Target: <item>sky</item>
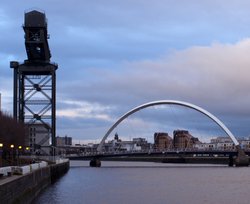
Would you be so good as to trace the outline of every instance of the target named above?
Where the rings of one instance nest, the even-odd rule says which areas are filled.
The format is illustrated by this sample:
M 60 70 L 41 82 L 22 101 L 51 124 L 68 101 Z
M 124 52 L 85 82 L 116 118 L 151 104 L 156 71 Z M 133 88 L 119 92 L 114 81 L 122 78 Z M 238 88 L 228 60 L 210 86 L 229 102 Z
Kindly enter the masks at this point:
M 225 123 L 236 137 L 250 136 L 250 91 L 250 1 L 246 0 L 191 0 L 187 1 L 181 0 L 128 0 L 124 1 L 110 0 L 103 1 L 99 0 L 73 0 L 69 1 L 57 0 L 33 0 L 11 1 L 1 0 L 0 5 L 0 92 L 2 96 L 2 109 L 12 114 L 13 86 L 13 74 L 8 64 L 11 60 L 22 62 L 27 58 L 24 43 L 24 33 L 22 28 L 25 12 L 35 9 L 45 12 L 48 20 L 49 45 L 52 55 L 51 61 L 58 63 L 59 67 L 57 71 L 57 135 L 63 136 L 67 135 L 78 141 L 99 141 L 118 118 L 131 109 L 144 103 L 159 100 L 180 100 L 200 106 L 213 114 Z M 171 135 L 173 130 L 183 128 L 188 129 L 195 135 L 195 129 L 201 130 L 196 136 L 209 133 L 216 136 L 223 133 L 214 133 L 215 124 L 211 125 L 211 121 L 185 108 L 170 105 L 162 107 L 146 109 L 134 114 L 118 127 L 117 131 L 121 137 L 152 137 L 153 133 L 159 131 L 166 131 Z

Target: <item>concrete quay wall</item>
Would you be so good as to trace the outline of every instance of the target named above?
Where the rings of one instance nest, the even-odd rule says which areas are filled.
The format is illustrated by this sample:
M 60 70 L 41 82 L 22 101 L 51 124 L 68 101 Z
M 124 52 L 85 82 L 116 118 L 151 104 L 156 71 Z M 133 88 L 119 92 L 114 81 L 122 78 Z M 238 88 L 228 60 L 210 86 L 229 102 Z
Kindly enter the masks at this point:
M 51 183 L 53 183 L 68 171 L 69 169 L 70 164 L 68 160 L 67 162 L 61 163 L 50 165 L 50 173 Z
M 0 203 L 4 203 L 6 204 L 10 203 L 25 204 L 31 203 L 43 189 L 44 189 L 67 172 L 69 168 L 69 161 L 63 163 L 55 164 L 35 170 L 30 173 L 23 175 L 14 175 L 10 177 L 3 179 L 0 183 L 0 199 L 1 199 Z

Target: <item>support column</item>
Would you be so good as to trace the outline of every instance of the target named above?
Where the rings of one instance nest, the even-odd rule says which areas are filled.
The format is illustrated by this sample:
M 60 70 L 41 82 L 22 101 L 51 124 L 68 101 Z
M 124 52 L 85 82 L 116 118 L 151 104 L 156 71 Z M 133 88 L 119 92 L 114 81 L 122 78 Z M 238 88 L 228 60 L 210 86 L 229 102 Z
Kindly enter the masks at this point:
M 238 145 L 237 147 L 236 145 L 237 152 L 238 150 L 238 155 L 235 160 L 235 166 L 239 167 L 248 166 L 249 166 L 249 158 L 245 153 L 243 149 Z
M 51 103 L 52 107 L 51 111 L 52 117 L 51 125 L 52 127 L 51 138 L 52 146 L 56 147 L 56 72 L 54 71 L 52 71 L 52 96 L 51 101 L 52 99 Z
M 234 165 L 234 159 L 232 154 L 230 154 L 229 157 L 229 161 L 228 165 L 229 167 L 233 167 Z
M 101 160 L 100 162 L 99 158 L 95 157 L 94 158 L 90 160 L 90 167 L 101 167 Z

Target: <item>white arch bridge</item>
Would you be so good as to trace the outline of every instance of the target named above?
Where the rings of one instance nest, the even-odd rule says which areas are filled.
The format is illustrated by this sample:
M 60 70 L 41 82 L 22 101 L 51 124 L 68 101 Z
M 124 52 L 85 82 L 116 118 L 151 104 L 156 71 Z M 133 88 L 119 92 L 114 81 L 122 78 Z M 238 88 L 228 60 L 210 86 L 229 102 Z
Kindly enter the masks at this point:
M 105 141 L 112 131 L 125 119 L 129 116 L 138 111 L 145 108 L 153 106 L 169 104 L 170 105 L 178 105 L 190 108 L 195 110 L 203 114 L 212 120 L 218 125 L 219 125 L 224 132 L 231 138 L 233 142 L 236 147 L 237 151 L 231 152 L 223 152 L 221 153 L 229 156 L 229 166 L 231 166 L 235 164 L 237 166 L 248 166 L 249 164 L 249 158 L 245 153 L 240 147 L 239 143 L 233 134 L 219 119 L 209 112 L 200 107 L 193 104 L 181 101 L 171 100 L 161 100 L 159 101 L 155 101 L 143 104 L 132 109 L 120 117 L 110 128 L 106 133 L 102 139 L 97 149 L 97 152 L 92 155 L 84 156 L 70 157 L 68 158 L 74 160 L 83 159 L 91 159 L 90 164 L 91 167 L 100 167 L 101 163 L 100 159 L 103 158 L 112 157 L 133 156 L 134 153 L 124 154 L 113 154 L 109 155 L 102 152 Z M 198 152 L 192 152 L 192 150 L 189 154 L 195 154 Z M 213 154 L 213 151 L 208 154 Z M 144 153 L 142 153 L 142 155 L 147 155 Z M 188 152 L 185 152 L 186 155 Z M 176 154 L 175 152 L 172 153 Z M 208 152 L 203 152 L 206 153 Z
M 218 125 L 222 128 L 222 129 L 232 140 L 235 145 L 235 146 L 239 147 L 239 143 L 233 134 L 225 125 L 225 124 L 212 114 L 204 109 L 200 107 L 193 104 L 181 101 L 171 100 L 162 100 L 158 101 L 154 101 L 147 103 L 143 104 L 132 109 L 120 117 L 110 128 L 106 133 L 100 143 L 97 149 L 98 152 L 101 152 L 103 148 L 105 141 L 112 131 L 125 119 L 129 116 L 142 109 L 144 109 L 148 107 L 162 105 L 179 105 L 181 106 L 190 108 L 195 110 L 203 114 L 212 120 Z

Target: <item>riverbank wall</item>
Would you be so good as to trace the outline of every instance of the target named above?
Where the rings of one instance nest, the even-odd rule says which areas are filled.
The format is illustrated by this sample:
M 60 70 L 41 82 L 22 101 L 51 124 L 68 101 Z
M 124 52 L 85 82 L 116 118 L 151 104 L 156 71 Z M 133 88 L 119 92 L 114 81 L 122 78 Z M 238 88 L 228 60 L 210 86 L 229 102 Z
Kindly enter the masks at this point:
M 38 195 L 41 191 L 47 187 L 52 183 L 62 176 L 68 171 L 69 167 L 69 161 L 49 165 L 41 168 L 32 169 L 32 166 L 27 167 L 27 168 L 23 168 L 24 173 L 23 175 L 16 175 L 15 170 L 13 171 L 14 175 L 10 175 L 13 173 L 8 171 L 9 176 L 0 179 L 0 194 L 1 202 L 6 204 L 10 203 L 25 204 L 31 203 Z M 30 167 L 30 172 L 26 173 L 26 169 Z M 16 168 L 11 168 L 14 169 Z

